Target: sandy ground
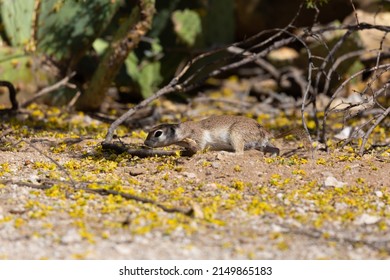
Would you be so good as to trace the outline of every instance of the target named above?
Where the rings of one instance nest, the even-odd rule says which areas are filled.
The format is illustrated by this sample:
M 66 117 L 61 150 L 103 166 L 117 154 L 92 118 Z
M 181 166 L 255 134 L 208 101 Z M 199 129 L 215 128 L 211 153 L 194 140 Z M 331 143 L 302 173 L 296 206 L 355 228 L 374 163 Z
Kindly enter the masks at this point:
M 350 149 L 336 149 L 328 153 L 317 151 L 313 159 L 304 150 L 288 155 L 298 144 L 294 141 L 280 140 L 274 143 L 283 150 L 281 157 L 267 157 L 257 151 L 247 151 L 243 156 L 225 152 L 207 152 L 197 154 L 190 158 L 182 157 L 139 158 L 102 151 L 99 144 L 101 139 L 61 138 L 32 133 L 23 138 L 29 141 L 16 144 L 18 136 L 3 138 L 0 157 L 0 258 L 9 259 L 388 259 L 390 254 L 390 208 L 389 151 L 384 149 L 359 157 Z M 155 203 L 144 203 L 118 195 L 109 195 L 103 192 L 95 193 L 96 189 L 112 190 L 151 200 Z M 122 138 L 123 142 L 141 143 L 145 136 L 141 133 Z M 171 213 L 157 204 L 179 211 Z

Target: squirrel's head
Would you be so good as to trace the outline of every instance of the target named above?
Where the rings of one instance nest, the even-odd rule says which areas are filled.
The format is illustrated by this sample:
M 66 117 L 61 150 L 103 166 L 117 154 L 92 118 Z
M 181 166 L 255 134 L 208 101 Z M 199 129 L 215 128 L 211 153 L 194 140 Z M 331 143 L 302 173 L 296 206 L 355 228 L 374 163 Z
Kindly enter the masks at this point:
M 177 140 L 177 136 L 176 131 L 178 127 L 178 124 L 163 124 L 155 127 L 150 130 L 144 143 L 146 146 L 153 147 L 162 147 L 170 145 L 176 142 Z

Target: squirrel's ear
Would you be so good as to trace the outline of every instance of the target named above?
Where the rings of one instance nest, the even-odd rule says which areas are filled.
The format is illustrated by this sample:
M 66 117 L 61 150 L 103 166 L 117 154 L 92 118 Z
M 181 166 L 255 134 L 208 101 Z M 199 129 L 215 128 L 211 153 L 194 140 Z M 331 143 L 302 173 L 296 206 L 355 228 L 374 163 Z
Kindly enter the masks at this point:
M 175 135 L 176 131 L 178 127 L 178 124 L 173 124 L 169 126 L 169 132 L 171 135 Z

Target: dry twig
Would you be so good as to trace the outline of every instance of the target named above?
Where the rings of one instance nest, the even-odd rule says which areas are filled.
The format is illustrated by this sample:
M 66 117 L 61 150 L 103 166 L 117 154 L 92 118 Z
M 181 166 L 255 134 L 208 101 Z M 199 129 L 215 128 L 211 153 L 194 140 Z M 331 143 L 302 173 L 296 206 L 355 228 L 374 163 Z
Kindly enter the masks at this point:
M 22 103 L 21 107 L 24 108 L 26 107 L 41 97 L 58 89 L 62 87 L 67 86 L 69 81 L 76 73 L 77 72 L 73 72 L 71 73 L 59 81 L 52 85 L 44 88 L 37 93 L 31 98 L 23 103 Z
M 228 71 L 257 60 L 267 55 L 272 50 L 290 43 L 296 40 L 295 37 L 284 39 L 281 37 L 287 30 L 293 28 L 293 24 L 298 16 L 303 6 L 301 3 L 299 10 L 291 22 L 282 30 L 277 29 L 261 32 L 241 42 L 235 43 L 222 48 L 201 54 L 189 61 L 177 75 L 167 85 L 156 92 L 155 94 L 144 100 L 129 110 L 112 123 L 106 135 L 103 145 L 112 141 L 116 128 L 133 115 L 138 110 L 146 106 L 155 100 L 167 94 L 174 92 L 182 92 L 192 90 L 196 88 L 206 80 L 206 79 L 217 76 Z M 224 59 L 220 59 L 211 63 L 205 64 L 201 66 L 188 77 L 186 75 L 191 67 L 202 59 L 224 51 L 232 47 L 239 47 L 244 50 L 232 57 L 231 56 Z M 266 40 L 262 40 L 261 43 L 255 44 L 248 48 L 243 47 L 255 41 L 265 34 L 271 32 L 276 33 Z M 220 63 L 225 63 L 225 65 L 201 76 L 201 72 L 211 66 L 220 65 Z M 254 49 L 267 46 L 263 51 L 255 53 L 253 51 Z M 275 40 L 279 38 L 279 42 Z M 229 63 L 232 60 L 236 61 Z
M 59 162 L 55 160 L 51 157 L 46 154 L 34 145 L 29 141 L 25 139 L 23 139 L 13 144 L 15 146 L 23 142 L 25 143 L 35 150 L 40 154 L 48 159 L 58 167 L 68 178 L 71 184 L 72 184 L 75 188 L 76 184 L 72 177 L 69 173 Z
M 166 206 L 161 203 L 151 199 L 130 194 L 113 190 L 102 188 L 97 189 L 86 186 L 87 183 L 78 183 L 77 185 L 73 185 L 74 188 L 81 189 L 85 191 L 98 194 L 104 196 L 113 195 L 117 195 L 129 200 L 132 200 L 137 202 L 151 204 L 156 206 L 164 211 L 168 213 L 179 213 L 190 216 L 194 213 L 192 208 L 188 208 L 170 207 Z M 9 180 L 0 180 L 0 184 L 6 185 L 10 184 L 18 186 L 24 186 L 36 189 L 42 190 L 46 190 L 52 188 L 56 184 L 70 184 L 70 182 L 51 180 L 45 180 L 40 184 L 32 183 L 23 181 Z M 94 184 L 104 184 L 100 183 L 94 182 Z
M 185 215 L 192 215 L 194 209 L 190 208 L 185 209 L 183 208 L 173 207 L 169 207 L 162 204 L 151 199 L 137 196 L 135 195 L 117 191 L 113 190 L 106 189 L 102 188 L 100 189 L 82 188 L 85 190 L 89 192 L 97 193 L 104 196 L 111 195 L 118 195 L 124 198 L 129 200 L 133 200 L 142 203 L 146 203 L 154 205 L 160 208 L 164 211 L 170 213 L 181 213 Z
M 0 81 L 0 86 L 5 87 L 7 87 L 9 92 L 9 97 L 11 104 L 12 105 L 11 110 L 14 111 L 18 110 L 19 106 L 19 105 L 16 98 L 16 94 L 17 94 L 14 86 L 11 82 L 7 81 Z
M 352 79 L 368 71 L 377 76 L 377 71 L 382 70 L 387 71 L 388 67 L 384 64 L 379 64 L 386 55 L 382 48 L 385 37 L 390 30 L 390 26 L 362 23 L 357 20 L 355 24 L 336 26 L 329 26 L 321 28 L 314 28 L 319 11 L 316 7 L 316 13 L 313 24 L 299 33 L 293 25 L 299 14 L 300 9 L 294 18 L 284 29 L 273 29 L 260 32 L 254 36 L 243 41 L 235 43 L 225 47 L 201 54 L 189 61 L 173 79 L 170 83 L 128 111 L 112 123 L 103 142 L 103 146 L 111 142 L 116 128 L 137 111 L 156 99 L 171 92 L 182 92 L 195 89 L 207 79 L 237 68 L 252 62 L 256 63 L 275 79 L 280 78 L 281 72 L 266 60 L 266 56 L 270 51 L 298 42 L 305 51 L 308 68 L 301 73 L 294 71 L 288 73 L 289 77 L 296 81 L 302 92 L 302 101 L 298 103 L 301 107 L 302 124 L 310 138 L 305 113 L 309 105 L 313 104 L 311 116 L 315 122 L 315 129 L 317 137 L 321 142 L 326 143 L 327 136 L 328 118 L 329 114 L 337 112 L 337 108 L 330 110 L 330 105 Z M 363 50 L 353 51 L 337 57 L 338 52 L 351 36 L 358 31 L 371 29 L 379 30 L 384 33 L 377 55 L 375 67 L 359 71 L 344 81 L 335 89 L 331 89 L 331 82 L 336 77 L 340 79 L 341 75 L 336 72 L 341 64 L 347 60 L 360 55 L 367 51 Z M 330 100 L 324 110 L 324 117 L 320 125 L 317 106 L 317 99 L 320 92 L 327 94 L 332 91 Z M 310 46 L 307 42 L 309 38 L 314 39 L 321 44 L 328 52 L 325 57 L 320 57 L 313 54 Z M 332 46 L 324 40 L 324 34 L 331 31 L 346 31 Z M 213 55 L 232 54 L 211 62 L 202 64 L 202 60 L 206 58 L 210 59 Z M 361 104 L 351 104 L 344 109 L 344 113 L 348 111 Z M 373 99 L 375 106 L 382 108 L 377 98 L 379 91 Z M 378 115 L 374 124 L 377 125 L 385 118 Z M 381 113 L 386 115 L 386 107 Z M 268 39 L 264 39 L 265 35 L 269 35 Z M 362 96 L 367 93 L 363 92 Z

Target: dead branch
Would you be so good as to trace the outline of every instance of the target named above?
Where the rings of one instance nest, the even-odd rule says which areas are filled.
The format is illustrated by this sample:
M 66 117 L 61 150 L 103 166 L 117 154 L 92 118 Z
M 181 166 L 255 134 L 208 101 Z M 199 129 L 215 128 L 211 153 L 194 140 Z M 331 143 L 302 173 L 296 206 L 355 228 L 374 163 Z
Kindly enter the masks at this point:
M 259 57 L 254 62 L 269 73 L 273 79 L 274 78 L 275 80 L 279 80 L 280 76 L 280 73 L 277 68 L 272 65 L 272 64 L 268 62 L 264 59 Z M 238 54 L 244 56 L 253 56 L 254 54 L 241 48 L 235 46 L 231 46 L 226 49 L 227 51 L 237 55 Z
M 14 144 L 14 146 L 18 145 L 18 144 L 23 142 L 25 143 L 35 150 L 40 154 L 48 159 L 53 163 L 67 176 L 73 187 L 77 186 L 76 185 L 76 184 L 72 177 L 69 173 L 60 163 L 49 156 L 39 149 L 29 141 L 25 139 L 23 139 Z
M 324 116 L 322 124 L 322 128 L 321 141 L 322 142 L 326 144 L 327 138 L 326 134 L 327 124 L 327 118 L 331 112 L 335 112 L 336 108 L 330 109 L 330 107 L 333 102 L 336 98 L 342 89 L 353 79 L 361 75 L 362 73 L 367 72 L 373 72 L 382 68 L 384 72 L 389 71 L 390 67 L 390 64 L 384 64 L 382 65 L 376 66 L 368 69 L 364 69 L 359 71 L 352 75 L 341 84 L 334 92 L 329 101 L 325 107 L 324 112 Z
M 152 157 L 159 156 L 157 157 L 166 156 L 174 156 L 178 155 L 183 156 L 192 156 L 193 154 L 192 152 L 185 150 L 172 151 L 158 150 L 143 147 L 140 149 L 135 149 L 129 148 L 124 144 L 122 142 L 116 143 L 109 143 L 103 142 L 102 145 L 103 149 L 108 150 L 110 150 L 118 154 L 126 153 L 140 158 Z
M 389 83 L 386 83 L 383 87 L 378 90 L 371 95 L 370 95 L 368 99 L 365 99 L 360 102 L 352 104 L 353 103 L 341 103 L 349 105 L 344 108 L 340 109 L 336 109 L 336 107 L 331 110 L 334 112 L 344 112 L 344 117 L 343 121 L 345 127 L 345 124 L 348 120 L 364 113 L 370 112 L 375 115 L 353 130 L 353 131 L 349 136 L 343 143 L 342 147 L 352 142 L 354 139 L 362 137 L 363 140 L 359 150 L 359 154 L 363 155 L 364 151 L 368 138 L 376 126 L 380 124 L 389 113 L 389 108 L 385 108 L 378 102 L 377 98 L 382 95 L 385 94 L 389 86 Z M 364 133 L 362 129 L 368 126 L 372 124 L 370 128 Z M 378 107 L 376 111 L 372 110 L 368 111 L 369 109 L 374 108 L 374 104 Z M 357 107 L 356 112 L 351 113 L 351 109 Z M 370 87 L 371 82 L 370 81 L 366 87 Z
M 286 44 L 295 40 L 294 38 L 290 38 L 276 42 L 270 47 L 261 52 L 251 56 L 241 59 L 240 61 L 229 64 L 211 72 L 197 82 L 191 84 L 195 78 L 195 74 L 191 75 L 183 81 L 179 81 L 187 72 L 190 68 L 193 63 L 197 61 L 202 57 L 209 54 L 214 53 L 214 51 L 209 53 L 200 55 L 189 62 L 186 65 L 178 75 L 172 79 L 168 85 L 159 90 L 153 95 L 146 99 L 145 99 L 134 107 L 129 110 L 115 121 L 111 125 L 108 131 L 104 142 L 108 143 L 112 141 L 114 132 L 118 126 L 131 116 L 138 110 L 146 106 L 155 100 L 166 94 L 176 92 L 182 92 L 191 90 L 197 87 L 204 81 L 209 78 L 214 77 L 228 71 L 249 63 L 256 60 L 260 57 L 265 56 L 271 50 L 282 46 Z M 194 72 L 199 73 L 199 69 Z
M 241 59 L 237 62 L 234 62 L 220 68 L 212 71 L 196 82 L 194 82 L 196 76 L 210 64 L 203 65 L 199 68 L 191 75 L 183 81 L 179 81 L 188 71 L 194 63 L 199 61 L 205 57 L 209 56 L 221 51 L 226 50 L 230 47 L 241 47 L 254 41 L 267 33 L 278 31 L 274 35 L 258 44 L 253 45 L 249 48 L 242 50 L 244 51 L 240 54 L 245 56 L 246 51 L 269 44 L 285 33 L 288 29 L 293 28 L 293 24 L 299 15 L 304 3 L 302 3 L 294 17 L 288 25 L 282 30 L 277 29 L 259 32 L 259 33 L 243 41 L 226 46 L 226 47 L 204 53 L 199 55 L 188 62 L 183 68 L 178 75 L 173 78 L 166 86 L 156 92 L 155 94 L 144 100 L 129 110 L 112 123 L 107 133 L 103 143 L 109 143 L 113 140 L 113 135 L 117 127 L 134 114 L 138 110 L 146 106 L 155 100 L 167 94 L 174 92 L 182 92 L 191 90 L 197 87 L 209 78 L 214 77 L 223 73 L 254 61 L 268 54 L 271 50 L 276 49 L 282 46 L 290 43 L 296 40 L 296 38 L 289 38 L 274 42 L 271 46 L 260 52 Z M 221 61 L 210 63 L 213 64 L 221 63 Z
M 344 142 L 341 147 L 343 147 L 352 142 L 352 141 L 360 136 L 359 134 L 363 131 L 363 128 L 369 125 L 375 118 L 370 118 L 369 120 L 365 121 L 365 122 L 354 129 L 347 139 L 344 140 Z
M 378 115 L 375 121 L 365 134 L 363 138 L 363 140 L 361 146 L 359 150 L 359 154 L 363 156 L 365 144 L 367 143 L 368 138 L 374 129 L 378 124 L 382 122 L 382 120 L 390 114 L 390 107 L 388 107 L 387 110 L 382 113 Z
M 69 111 L 72 107 L 74 107 L 77 101 L 80 97 L 81 95 L 81 91 L 77 91 L 73 98 L 70 101 L 67 106 L 67 110 Z
M 340 65 L 341 63 L 353 57 L 359 56 L 365 52 L 365 50 L 357 50 L 359 51 L 354 51 L 343 55 L 337 58 L 331 66 L 329 70 L 326 75 L 324 88 L 322 92 L 327 93 L 329 90 L 330 86 L 331 78 L 333 74 L 337 69 Z
M 78 183 L 77 185 L 73 185 L 74 188 L 80 189 L 88 192 L 100 194 L 101 196 L 116 195 L 120 196 L 126 199 L 146 204 L 151 204 L 156 206 L 164 211 L 168 213 L 179 213 L 190 216 L 194 213 L 192 208 L 168 207 L 159 202 L 155 201 L 151 199 L 130 194 L 113 190 L 102 188 L 97 189 L 86 186 L 87 183 Z M 65 184 L 69 186 L 70 182 L 53 180 L 44 180 L 41 184 L 37 184 L 23 181 L 11 180 L 0 180 L 0 184 L 4 184 L 5 185 L 10 184 L 18 186 L 24 186 L 36 189 L 42 190 L 46 190 L 52 188 L 56 184 Z M 99 184 L 103 185 L 103 183 L 98 183 L 94 182 L 94 184 Z
M 42 190 L 46 190 L 51 188 L 52 186 L 53 188 L 53 184 L 48 183 L 38 184 L 23 181 L 7 180 L 0 180 L 0 184 L 6 185 L 10 184 L 18 186 L 25 186 L 36 189 Z
M 301 115 L 302 123 L 303 127 L 306 132 L 310 142 L 312 142 L 312 141 L 307 125 L 304 114 L 306 110 L 306 107 L 311 103 L 313 103 L 313 114 L 316 124 L 319 122 L 317 118 L 316 98 L 316 94 L 312 94 L 310 99 L 312 100 L 308 101 L 311 88 L 312 73 L 313 69 L 312 54 L 310 49 L 304 40 L 304 39 L 286 30 L 282 31 L 294 38 L 302 44 L 303 45 L 307 52 L 308 66 L 307 79 L 306 88 L 302 95 L 302 99 Z
M 288 231 L 294 234 L 302 235 L 317 240 L 321 238 L 326 235 L 327 236 L 326 240 L 342 243 L 350 244 L 354 246 L 358 246 L 362 244 L 367 246 L 375 250 L 381 251 L 385 250 L 386 252 L 390 253 L 390 238 L 384 238 L 380 240 L 376 241 L 371 241 L 366 239 L 349 237 L 334 233 L 330 235 L 329 232 L 327 232 L 313 228 L 309 228 L 300 226 L 294 226 L 283 223 L 279 225 L 284 228 L 288 229 Z
M 315 30 L 315 32 L 322 33 L 329 31 L 346 30 L 350 30 L 354 32 L 356 31 L 368 29 L 375 29 L 384 32 L 390 32 L 390 26 L 386 25 L 380 25 L 367 23 L 363 22 L 364 23 L 354 24 L 345 24 L 338 26 L 329 26 L 321 28 L 317 30 Z
M 52 85 L 44 88 L 37 93 L 31 98 L 23 103 L 22 103 L 21 107 L 24 108 L 26 107 L 41 97 L 58 89 L 62 87 L 67 86 L 69 81 L 76 73 L 77 72 L 73 72 L 71 73 L 59 81 Z
M 187 209 L 175 207 L 168 207 L 160 203 L 148 198 L 140 197 L 135 195 L 117 191 L 113 190 L 106 189 L 102 188 L 100 189 L 82 188 L 86 191 L 90 192 L 97 193 L 103 196 L 112 195 L 117 195 L 129 200 L 133 200 L 142 203 L 146 203 L 154 205 L 160 208 L 164 211 L 170 213 L 181 213 L 185 215 L 192 215 L 193 211 L 192 207 Z
M 11 82 L 7 81 L 0 81 L 0 86 L 4 87 L 8 87 L 7 88 L 9 92 L 9 99 L 11 103 L 12 107 L 11 106 L 11 111 L 17 111 L 19 107 L 19 105 L 16 98 L 16 94 L 17 94 L 14 86 Z
M 333 72 L 326 74 L 325 69 L 330 62 L 334 63 L 335 61 L 335 56 L 336 52 L 344 43 L 348 38 L 350 36 L 353 34 L 353 30 L 347 30 L 347 31 L 338 41 L 333 47 L 331 50 L 328 50 L 328 54 L 323 61 L 322 65 L 319 67 L 318 72 L 316 76 L 314 87 L 316 91 L 315 94 L 316 96 L 318 93 L 318 91 L 320 87 L 320 83 L 322 75 L 326 76 L 324 77 L 326 78 L 332 74 Z
M 0 139 L 1 139 L 11 133 L 13 130 L 12 128 L 7 128 L 9 129 L 5 129 L 0 135 Z
M 336 110 L 329 110 L 331 104 L 334 100 L 350 81 L 365 72 L 375 73 L 376 71 L 384 69 L 388 70 L 387 66 L 379 64 L 386 55 L 381 48 L 385 37 L 390 30 L 389 26 L 364 23 L 360 23 L 337 26 L 329 26 L 321 28 L 314 28 L 315 21 L 312 26 L 308 27 L 300 33 L 292 32 L 295 28 L 293 24 L 294 18 L 284 29 L 274 29 L 263 31 L 248 39 L 198 55 L 187 63 L 176 76 L 172 79 L 170 83 L 128 111 L 111 124 L 104 141 L 103 146 L 110 147 L 104 144 L 112 142 L 114 132 L 119 125 L 129 118 L 138 110 L 146 106 L 154 100 L 172 92 L 183 92 L 195 89 L 207 79 L 227 72 L 252 62 L 256 63 L 276 79 L 281 75 L 280 71 L 265 59 L 266 55 L 271 51 L 295 42 L 299 43 L 305 51 L 308 67 L 306 71 L 301 73 L 297 72 L 290 73 L 290 77 L 296 81 L 302 92 L 301 113 L 303 126 L 309 136 L 305 114 L 309 105 L 313 105 L 311 116 L 314 118 L 317 137 L 321 142 L 326 142 L 327 116 Z M 377 54 L 376 67 L 359 71 L 343 82 L 333 93 L 324 111 L 325 115 L 320 126 L 320 122 L 318 118 L 317 99 L 320 89 L 320 85 L 324 80 L 324 86 L 322 91 L 326 93 L 330 90 L 330 82 L 342 62 L 368 51 L 363 50 L 350 52 L 337 57 L 337 53 L 354 32 L 366 29 L 372 29 L 384 31 L 381 46 Z M 310 38 L 318 41 L 329 51 L 325 57 L 314 56 L 306 40 Z M 323 36 L 324 32 L 345 30 L 345 32 L 334 45 L 328 46 Z M 221 54 L 224 52 L 232 55 L 202 65 L 202 59 L 217 54 Z M 353 104 L 347 107 L 346 112 L 359 105 Z M 317 59 L 321 62 L 318 66 L 314 63 Z M 257 42 L 266 35 L 270 37 Z M 319 10 L 315 9 L 316 13 L 315 20 L 318 15 Z M 318 71 L 314 77 L 314 71 Z

